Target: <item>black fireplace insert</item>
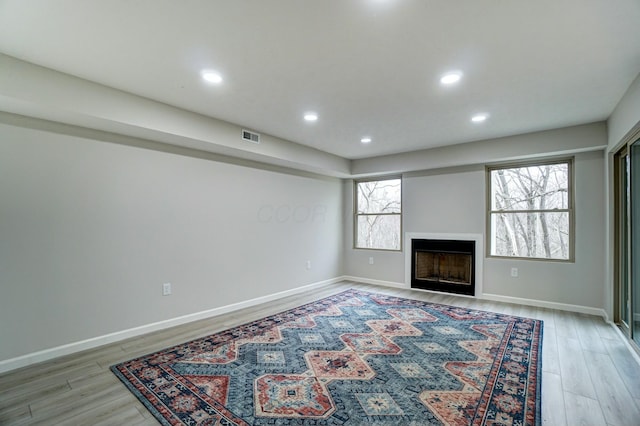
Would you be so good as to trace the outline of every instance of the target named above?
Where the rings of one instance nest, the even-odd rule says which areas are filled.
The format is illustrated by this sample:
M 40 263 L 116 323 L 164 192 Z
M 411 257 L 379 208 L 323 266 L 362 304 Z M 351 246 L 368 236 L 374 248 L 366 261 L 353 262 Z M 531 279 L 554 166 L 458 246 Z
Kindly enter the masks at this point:
M 468 295 L 475 295 L 475 241 L 455 240 L 412 239 L 411 287 L 421 289 Z

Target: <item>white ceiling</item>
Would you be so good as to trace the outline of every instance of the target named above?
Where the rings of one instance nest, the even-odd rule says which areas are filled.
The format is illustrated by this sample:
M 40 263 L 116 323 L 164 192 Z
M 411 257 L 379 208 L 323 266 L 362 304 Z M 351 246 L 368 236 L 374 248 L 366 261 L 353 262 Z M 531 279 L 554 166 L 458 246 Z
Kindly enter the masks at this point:
M 14 57 L 178 107 L 224 120 L 351 159 L 395 153 L 599 121 L 607 118 L 640 70 L 640 0 L 308 0 L 205 0 L 199 1 L 129 0 L 0 0 L 0 52 Z M 458 86 L 444 88 L 439 83 L 440 76 L 448 70 L 461 70 L 465 75 Z M 225 79 L 220 86 L 208 85 L 200 77 L 201 69 L 217 69 Z M 469 122 L 476 112 L 490 113 L 490 119 L 480 125 Z M 304 111 L 317 111 L 320 120 L 311 124 L 302 119 Z M 359 139 L 367 134 L 374 142 L 363 146 Z

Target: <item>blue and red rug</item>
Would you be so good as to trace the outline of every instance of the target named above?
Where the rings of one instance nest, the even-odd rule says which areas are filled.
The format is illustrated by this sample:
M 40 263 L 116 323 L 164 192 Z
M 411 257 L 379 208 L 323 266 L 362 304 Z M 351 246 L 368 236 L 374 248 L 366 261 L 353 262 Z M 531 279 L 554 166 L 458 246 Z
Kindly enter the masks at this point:
M 112 370 L 163 425 L 407 425 L 540 425 L 540 390 L 542 321 L 351 290 L 203 338 L 113 366 Z

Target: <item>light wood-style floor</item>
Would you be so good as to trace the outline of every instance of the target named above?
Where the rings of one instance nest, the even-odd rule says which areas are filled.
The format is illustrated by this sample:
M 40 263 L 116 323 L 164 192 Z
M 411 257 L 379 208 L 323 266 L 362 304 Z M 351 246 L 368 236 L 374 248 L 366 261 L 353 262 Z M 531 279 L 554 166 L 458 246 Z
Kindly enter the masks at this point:
M 349 288 L 354 288 L 435 302 L 540 319 L 544 321 L 544 333 L 542 363 L 542 416 L 544 425 L 561 426 L 591 425 L 598 426 L 640 426 L 640 366 L 617 331 L 598 317 L 539 308 L 478 300 L 447 295 L 343 282 L 313 291 L 204 320 L 97 348 L 0 375 L 0 425 L 158 425 L 157 421 L 149 413 L 109 370 L 110 365 L 216 332 L 306 303 Z

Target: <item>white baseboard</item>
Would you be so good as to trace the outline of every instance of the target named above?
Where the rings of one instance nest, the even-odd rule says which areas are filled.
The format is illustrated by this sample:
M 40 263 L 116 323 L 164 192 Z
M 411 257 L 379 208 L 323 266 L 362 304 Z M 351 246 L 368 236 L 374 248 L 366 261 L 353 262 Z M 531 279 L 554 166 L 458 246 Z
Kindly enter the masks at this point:
M 32 353 L 9 359 L 0 361 L 0 373 L 2 373 L 45 361 L 112 343 L 152 332 L 219 315 L 304 292 L 319 287 L 343 281 L 345 277 L 337 277 L 296 288 L 232 304 L 141 326 L 104 335 Z
M 569 304 L 540 300 L 515 297 L 492 294 L 485 293 L 479 297 L 482 299 L 530 306 L 539 307 L 559 310 L 586 314 L 591 315 L 599 316 L 603 317 L 606 322 L 608 322 L 608 316 L 605 310 L 601 308 L 588 307 L 586 306 Z
M 343 276 L 342 279 L 347 281 L 351 281 L 381 286 L 388 287 L 401 288 L 410 289 L 403 283 L 394 282 L 388 281 L 378 280 L 366 278 L 351 276 Z
M 530 306 L 547 308 L 580 313 L 603 317 L 608 323 L 608 316 L 604 309 L 591 307 L 554 302 L 532 299 L 521 298 L 501 295 L 484 293 L 476 296 L 469 296 L 425 290 L 421 290 L 450 296 L 465 297 L 474 297 L 479 299 L 503 302 Z M 415 290 L 403 283 L 384 281 L 360 277 L 350 276 L 344 276 L 343 279 L 346 280 L 381 286 L 407 289 L 411 290 Z
M 476 298 L 476 296 L 467 295 L 461 294 L 450 293 L 446 293 L 438 291 L 415 288 L 412 288 L 403 283 L 394 282 L 378 280 L 360 277 L 348 276 L 343 276 L 344 280 L 386 287 L 398 288 L 422 292 L 465 298 Z
M 300 293 L 316 288 L 342 281 L 352 281 L 386 287 L 412 289 L 404 283 L 387 281 L 351 276 L 342 276 L 314 283 L 300 287 L 212 309 L 120 331 L 32 353 L 9 359 L 0 361 L 0 373 L 6 372 L 56 358 L 153 332 L 242 309 Z M 604 309 L 589 307 L 491 294 L 482 294 L 477 298 L 489 300 L 582 313 L 603 317 L 608 323 L 608 317 Z M 435 293 L 457 296 L 461 295 L 436 292 Z

